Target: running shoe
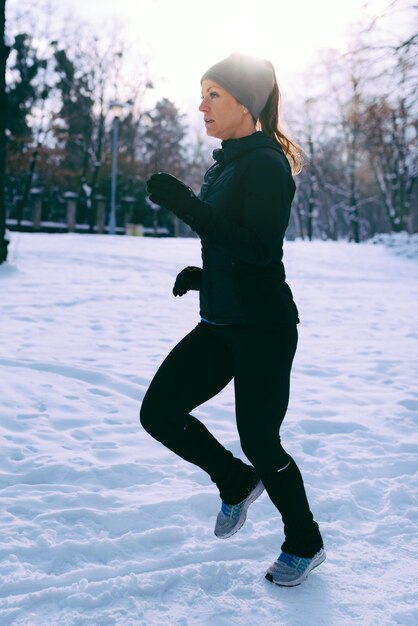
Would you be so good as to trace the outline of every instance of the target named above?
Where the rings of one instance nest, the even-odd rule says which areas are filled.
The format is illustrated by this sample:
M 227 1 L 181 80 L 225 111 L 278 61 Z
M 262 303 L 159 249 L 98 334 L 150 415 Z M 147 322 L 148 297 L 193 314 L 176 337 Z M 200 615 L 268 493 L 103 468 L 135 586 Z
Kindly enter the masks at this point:
M 232 505 L 222 502 L 221 510 L 218 514 L 214 532 L 217 537 L 226 539 L 230 537 L 238 531 L 242 527 L 246 520 L 247 515 L 247 511 L 250 505 L 260 496 L 264 489 L 264 485 L 260 479 L 257 476 L 255 480 L 251 485 L 247 497 L 237 504 Z
M 281 586 L 296 586 L 302 583 L 307 577 L 311 571 L 325 561 L 326 556 L 325 552 L 322 548 L 313 558 L 305 558 L 292 555 L 285 552 L 282 552 L 276 561 L 270 566 L 264 577 L 271 582 Z

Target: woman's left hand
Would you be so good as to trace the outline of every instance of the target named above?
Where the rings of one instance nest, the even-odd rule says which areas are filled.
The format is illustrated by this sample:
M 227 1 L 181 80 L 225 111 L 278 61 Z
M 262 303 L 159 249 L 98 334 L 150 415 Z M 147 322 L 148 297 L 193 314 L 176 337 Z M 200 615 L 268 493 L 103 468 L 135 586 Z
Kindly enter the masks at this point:
M 189 266 L 185 268 L 177 275 L 173 289 L 173 296 L 182 296 L 191 290 L 199 291 L 201 287 L 202 275 L 202 269 L 194 266 Z

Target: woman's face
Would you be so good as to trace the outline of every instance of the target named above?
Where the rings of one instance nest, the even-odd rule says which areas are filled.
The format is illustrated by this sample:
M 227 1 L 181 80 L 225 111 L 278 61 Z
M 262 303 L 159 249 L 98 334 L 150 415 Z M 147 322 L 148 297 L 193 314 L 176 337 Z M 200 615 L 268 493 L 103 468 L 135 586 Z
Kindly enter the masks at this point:
M 208 136 L 212 136 L 224 140 L 234 138 L 238 138 L 252 134 L 255 130 L 255 126 L 251 115 L 247 109 L 241 104 L 227 91 L 212 80 L 206 79 L 202 83 L 202 101 L 199 107 L 199 111 L 203 112 L 205 125 Z

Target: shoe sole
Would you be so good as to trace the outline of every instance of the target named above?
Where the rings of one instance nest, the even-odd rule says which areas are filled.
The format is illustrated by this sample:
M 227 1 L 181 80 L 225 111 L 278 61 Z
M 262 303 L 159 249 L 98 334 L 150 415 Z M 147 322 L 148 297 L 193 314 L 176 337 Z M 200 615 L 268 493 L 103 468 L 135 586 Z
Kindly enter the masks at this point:
M 264 491 L 264 486 L 261 480 L 256 486 L 250 494 L 247 499 L 243 507 L 240 515 L 238 519 L 237 524 L 233 529 L 224 535 L 220 535 L 215 532 L 216 536 L 221 539 L 225 539 L 229 538 L 239 531 L 246 521 L 248 508 Z
M 326 558 L 326 554 L 325 551 L 321 550 L 308 567 L 298 579 L 291 581 L 280 582 L 274 579 L 274 575 L 268 571 L 265 575 L 265 578 L 270 582 L 275 584 L 279 586 L 289 587 L 298 586 L 306 579 L 310 572 L 324 562 Z

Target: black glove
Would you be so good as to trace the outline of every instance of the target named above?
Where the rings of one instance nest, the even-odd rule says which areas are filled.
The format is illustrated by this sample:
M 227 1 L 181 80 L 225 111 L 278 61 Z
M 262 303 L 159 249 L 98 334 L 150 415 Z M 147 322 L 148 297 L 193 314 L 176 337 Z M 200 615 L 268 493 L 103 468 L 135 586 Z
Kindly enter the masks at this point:
M 191 223 L 193 220 L 194 213 L 200 206 L 205 204 L 199 200 L 192 190 L 177 178 L 167 173 L 158 173 L 152 175 L 147 182 L 147 189 L 151 201 L 168 209 L 181 219 L 187 223 Z
M 182 296 L 190 290 L 200 290 L 202 273 L 202 269 L 197 267 L 189 266 L 185 268 L 177 275 L 173 289 L 173 296 Z

